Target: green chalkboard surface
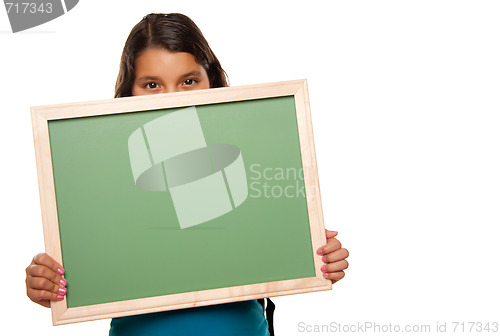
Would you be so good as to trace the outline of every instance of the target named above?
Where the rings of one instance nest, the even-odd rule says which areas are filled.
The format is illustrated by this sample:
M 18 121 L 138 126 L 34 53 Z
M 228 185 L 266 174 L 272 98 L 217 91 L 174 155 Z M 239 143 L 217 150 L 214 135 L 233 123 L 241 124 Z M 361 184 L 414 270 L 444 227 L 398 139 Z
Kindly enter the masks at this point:
M 232 101 L 78 116 L 47 118 L 47 126 L 61 257 L 69 287 L 64 309 L 83 307 L 177 294 L 317 277 L 312 232 L 306 191 L 317 193 L 317 189 L 306 188 L 297 114 L 297 98 L 295 94 L 275 95 L 267 98 L 241 99 Z M 119 312 L 125 316 L 133 311 Z

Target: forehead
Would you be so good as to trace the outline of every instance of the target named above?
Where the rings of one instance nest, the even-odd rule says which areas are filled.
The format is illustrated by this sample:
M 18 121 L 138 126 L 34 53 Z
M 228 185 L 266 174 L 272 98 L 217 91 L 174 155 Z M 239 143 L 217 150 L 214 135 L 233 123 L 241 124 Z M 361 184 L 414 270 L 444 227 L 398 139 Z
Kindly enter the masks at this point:
M 203 69 L 200 64 L 196 62 L 195 58 L 192 54 L 184 52 L 171 52 L 164 49 L 152 48 L 146 50 L 139 54 L 135 65 L 136 77 L 143 75 L 170 76 L 182 75 L 187 72 L 200 71 Z

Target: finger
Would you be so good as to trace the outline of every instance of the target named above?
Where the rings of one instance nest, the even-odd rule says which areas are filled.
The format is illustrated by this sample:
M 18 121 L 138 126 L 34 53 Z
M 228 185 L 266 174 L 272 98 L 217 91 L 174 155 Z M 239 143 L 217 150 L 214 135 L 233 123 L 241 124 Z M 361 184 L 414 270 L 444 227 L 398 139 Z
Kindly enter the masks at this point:
M 340 272 L 329 273 L 325 273 L 323 274 L 324 278 L 331 280 L 334 282 L 341 280 L 345 276 L 345 272 L 343 271 L 338 271 Z
M 329 239 L 327 244 L 321 247 L 317 250 L 317 254 L 322 255 L 328 254 L 336 250 L 339 250 L 342 246 L 339 240 L 335 238 L 330 238 L 332 239 Z
M 28 276 L 26 280 L 27 288 L 30 289 L 38 290 L 42 290 L 54 293 L 60 295 L 65 295 L 67 291 L 67 289 L 60 285 L 54 283 L 48 279 L 46 278 L 40 277 L 36 277 Z
M 348 268 L 349 264 L 347 260 L 342 260 L 335 262 L 326 264 L 321 267 L 321 271 L 324 273 L 332 273 L 346 270 Z
M 63 295 L 53 293 L 48 291 L 32 289 L 30 288 L 27 292 L 28 297 L 34 302 L 42 305 L 46 307 L 50 307 L 50 301 L 60 301 L 64 299 Z
M 66 280 L 60 275 L 58 274 L 48 267 L 43 265 L 32 264 L 26 269 L 27 277 L 36 277 L 45 278 L 49 280 L 53 283 L 65 287 L 67 284 Z
M 343 248 L 340 249 L 325 255 L 322 257 L 322 261 L 326 263 L 332 263 L 345 259 L 349 256 L 349 253 L 347 249 Z
M 49 268 L 56 273 L 60 275 L 64 274 L 64 270 L 62 266 L 58 263 L 51 257 L 48 254 L 44 253 L 39 253 L 33 258 L 33 262 L 38 265 L 42 265 L 47 267 Z
M 325 228 L 326 234 L 326 238 L 328 239 L 333 238 L 338 235 L 338 232 L 337 231 L 333 231 L 327 230 Z
M 50 300 L 43 300 L 45 299 L 36 300 L 32 299 L 28 294 L 28 296 L 31 300 L 32 301 L 38 304 L 47 308 L 50 308 L 51 307 L 51 303 Z

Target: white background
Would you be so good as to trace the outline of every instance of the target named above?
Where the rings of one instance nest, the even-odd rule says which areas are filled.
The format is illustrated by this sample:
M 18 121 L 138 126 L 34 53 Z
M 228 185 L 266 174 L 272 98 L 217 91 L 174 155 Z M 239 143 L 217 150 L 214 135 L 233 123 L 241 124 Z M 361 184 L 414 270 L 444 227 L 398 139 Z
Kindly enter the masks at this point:
M 299 324 L 362 323 L 369 321 L 380 324 L 428 324 L 435 328 L 437 322 L 448 322 L 447 334 L 452 334 L 452 322 L 500 322 L 499 258 L 500 214 L 500 3 L 496 1 L 399 1 L 138 1 L 134 2 L 83 0 L 71 11 L 58 19 L 25 32 L 12 34 L 4 9 L 0 10 L 0 34 L 1 178 L 0 245 L 2 258 L 1 283 L 3 307 L 1 333 L 51 335 L 107 335 L 109 320 L 51 327 L 50 311 L 32 303 L 25 295 L 24 270 L 34 254 L 44 250 L 29 106 L 112 98 L 122 47 L 131 28 L 148 12 L 181 12 L 191 17 L 201 29 L 229 75 L 232 86 L 304 78 L 308 79 L 324 216 L 327 228 L 340 231 L 339 238 L 350 251 L 350 267 L 345 278 L 334 286 L 333 291 L 276 298 L 276 329 L 278 336 L 312 334 L 300 331 Z M 147 287 L 148 274 L 143 275 Z

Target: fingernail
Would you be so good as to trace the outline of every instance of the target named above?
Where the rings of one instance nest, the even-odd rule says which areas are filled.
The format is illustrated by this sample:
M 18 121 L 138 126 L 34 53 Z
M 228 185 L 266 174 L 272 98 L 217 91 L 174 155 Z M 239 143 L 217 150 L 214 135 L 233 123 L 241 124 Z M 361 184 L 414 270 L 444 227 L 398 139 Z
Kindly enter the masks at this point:
M 328 273 L 323 273 L 323 275 L 325 278 L 328 277 Z
M 57 298 L 57 300 L 63 300 L 64 298 L 64 296 L 60 295 L 58 295 Z
M 60 282 L 60 283 L 62 286 L 66 286 L 67 285 L 67 281 L 65 279 L 61 279 Z
M 61 275 L 65 274 L 64 273 L 64 270 L 59 268 L 58 270 L 57 268 L 57 273 Z
M 326 262 L 326 256 L 323 256 L 322 259 L 323 262 Z
M 320 249 L 318 249 L 316 253 L 319 255 L 323 254 L 322 253 L 322 250 Z
M 64 294 L 66 294 L 67 290 L 68 289 L 62 288 L 60 288 L 58 289 L 59 293 Z
M 321 269 L 321 271 L 325 272 L 326 271 L 326 267 L 324 266 L 322 266 Z

